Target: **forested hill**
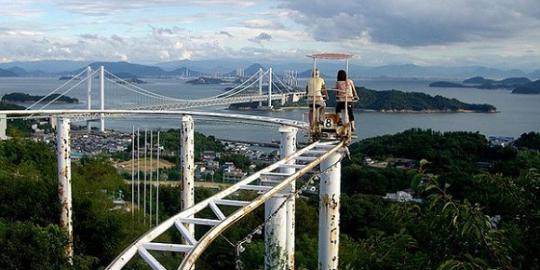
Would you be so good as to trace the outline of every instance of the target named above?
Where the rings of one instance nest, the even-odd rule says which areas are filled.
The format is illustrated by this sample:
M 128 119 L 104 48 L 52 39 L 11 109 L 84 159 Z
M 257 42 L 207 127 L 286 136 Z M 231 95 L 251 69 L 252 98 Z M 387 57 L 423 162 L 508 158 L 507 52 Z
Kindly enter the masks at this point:
M 72 98 L 67 96 L 60 96 L 60 94 L 52 94 L 46 97 L 37 95 L 32 95 L 24 93 L 15 92 L 15 93 L 4 94 L 1 99 L 2 102 L 24 103 L 31 102 L 35 102 L 44 98 L 41 102 L 48 102 L 53 101 L 56 103 L 77 103 L 80 101 L 76 98 Z
M 350 146 L 351 160 L 345 160 L 342 170 L 342 184 L 341 233 L 348 236 L 341 238 L 342 244 L 347 243 L 347 250 L 354 250 L 354 255 L 348 263 L 352 267 L 339 269 L 538 269 L 540 242 L 540 172 L 540 153 L 535 150 L 540 148 L 540 133 L 523 134 L 516 143 L 519 148 L 491 146 L 482 134 L 467 132 L 441 132 L 413 129 L 396 134 L 367 139 Z M 407 192 L 415 198 L 417 202 L 396 202 L 390 199 L 382 199 L 388 193 L 394 193 L 399 190 Z M 387 161 L 384 166 L 367 165 L 364 159 L 368 156 L 379 164 Z M 404 166 L 398 160 L 404 160 L 409 164 Z
M 495 112 L 497 107 L 487 104 L 470 104 L 462 102 L 456 99 L 447 98 L 439 95 L 435 96 L 431 96 L 427 94 L 418 92 L 406 92 L 395 90 L 378 91 L 372 90 L 362 87 L 357 87 L 357 91 L 359 96 L 359 101 L 354 104 L 354 108 L 369 110 L 395 112 L 405 112 L 409 111 L 418 112 L 457 112 L 461 111 L 482 112 Z M 330 96 L 327 102 L 327 106 L 333 107 L 335 104 L 334 92 L 330 91 Z
M 351 157 L 343 159 L 340 229 L 340 246 L 339 269 L 538 269 L 540 238 L 540 152 L 540 134 L 532 132 L 521 136 L 515 143 L 518 148 L 490 146 L 484 135 L 468 132 L 440 132 L 414 129 L 395 134 L 366 139 L 350 146 Z M 75 255 L 71 267 L 63 251 L 67 241 L 66 235 L 57 224 L 60 207 L 58 203 L 57 186 L 54 146 L 22 139 L 0 141 L 0 260 L 0 269 L 56 270 L 85 269 L 102 269 L 124 249 L 148 229 L 140 210 L 134 219 L 130 211 L 114 210 L 113 197 L 121 189 L 130 199 L 130 187 L 125 184 L 108 157 L 85 158 L 73 163 L 73 203 L 75 242 Z M 258 208 L 256 212 L 228 229 L 223 238 L 218 238 L 201 257 L 197 265 L 197 270 L 234 269 L 237 260 L 247 269 L 264 269 L 264 234 L 255 234 L 250 242 L 244 242 L 245 251 L 238 257 L 229 242 L 238 243 L 263 222 L 264 208 Z M 296 224 L 302 224 L 296 231 L 295 263 L 298 269 L 317 269 L 318 196 L 304 193 L 296 201 Z M 178 188 L 163 186 L 160 190 L 160 220 L 165 220 L 179 211 Z M 417 200 L 405 202 L 385 198 L 385 194 L 406 190 Z M 177 146 L 179 131 L 164 132 L 165 145 Z M 167 270 L 177 267 L 179 257 L 158 257 Z M 198 187 L 195 194 L 197 202 L 207 198 L 213 191 Z M 364 163 L 366 156 L 378 161 L 388 161 L 386 166 L 373 167 Z M 166 243 L 178 238 L 178 232 L 171 231 L 160 238 Z M 129 264 L 128 269 L 146 269 L 137 261 Z M 257 194 L 239 194 L 239 200 L 253 199 Z M 201 213 L 201 218 L 213 218 L 213 213 Z M 408 157 L 407 166 L 395 163 Z M 479 162 L 491 164 L 489 168 L 477 166 Z

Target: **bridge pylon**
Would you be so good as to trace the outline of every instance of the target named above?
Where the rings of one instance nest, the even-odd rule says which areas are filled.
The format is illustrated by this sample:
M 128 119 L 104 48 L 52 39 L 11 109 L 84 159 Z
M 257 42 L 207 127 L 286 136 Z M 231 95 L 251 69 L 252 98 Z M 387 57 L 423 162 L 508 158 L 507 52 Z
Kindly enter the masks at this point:
M 103 112 L 105 109 L 105 71 L 104 66 L 100 66 L 99 74 L 100 82 L 100 108 Z M 103 113 L 101 113 L 100 116 L 100 132 L 105 132 L 105 117 Z
M 86 71 L 87 89 L 87 109 L 90 110 L 92 109 L 92 99 L 91 95 L 92 85 L 92 68 L 89 66 L 88 66 Z M 87 123 L 87 128 L 88 132 L 91 132 L 91 121 L 89 120 L 87 120 L 86 125 Z

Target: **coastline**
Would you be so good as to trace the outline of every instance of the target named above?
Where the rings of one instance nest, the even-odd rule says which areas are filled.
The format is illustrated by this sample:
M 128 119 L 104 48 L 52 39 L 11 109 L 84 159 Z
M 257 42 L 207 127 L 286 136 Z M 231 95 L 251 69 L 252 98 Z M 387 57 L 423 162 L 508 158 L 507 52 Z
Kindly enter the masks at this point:
M 456 110 L 419 110 L 421 111 L 415 110 L 389 110 L 359 109 L 354 109 L 355 112 L 374 113 L 490 113 L 488 114 L 501 112 L 496 110 L 494 111 L 485 111 L 463 110 L 464 109 Z M 310 108 L 306 106 L 291 106 L 287 107 L 281 107 L 277 109 L 271 111 L 290 111 L 298 109 L 308 110 Z M 233 109 L 229 108 L 228 110 L 239 111 L 257 111 L 257 109 L 252 109 L 248 108 L 242 109 Z M 334 111 L 335 107 L 327 107 L 330 111 Z

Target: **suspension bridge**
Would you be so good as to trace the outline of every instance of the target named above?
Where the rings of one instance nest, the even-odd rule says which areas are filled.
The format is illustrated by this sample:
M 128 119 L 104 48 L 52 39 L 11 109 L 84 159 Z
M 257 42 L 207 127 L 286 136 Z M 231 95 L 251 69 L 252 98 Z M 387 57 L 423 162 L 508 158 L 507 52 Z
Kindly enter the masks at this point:
M 94 71 L 90 66 L 71 77 L 59 86 L 26 108 L 26 110 L 42 110 L 52 108 L 63 97 L 71 96 L 80 97 L 81 103 L 72 106 L 80 108 L 86 104 L 86 110 L 98 109 L 102 110 L 111 109 L 142 110 L 179 110 L 235 104 L 259 102 L 259 106 L 266 104 L 265 108 L 272 108 L 272 102 L 278 101 L 283 104 L 288 101 L 295 102 L 305 95 L 305 91 L 300 91 L 291 81 L 276 75 L 271 68 L 265 71 L 261 69 L 247 78 L 242 79 L 239 84 L 223 92 L 212 96 L 197 98 L 179 98 L 177 94 L 182 94 L 182 89 L 178 89 L 173 95 L 160 94 L 159 89 L 149 90 L 136 83 L 110 72 L 102 66 Z M 92 121 L 100 120 L 100 131 L 105 131 L 105 122 L 106 114 L 92 115 L 82 114 L 71 120 L 76 121 L 87 121 L 89 128 Z
M 271 70 L 258 72 L 239 85 L 223 93 L 210 97 L 188 100 L 165 96 L 130 83 L 101 68 L 95 71 L 87 69 L 47 95 L 61 94 L 45 102 L 46 97 L 24 110 L 2 111 L 0 119 L 11 119 L 29 117 L 55 119 L 55 136 L 58 173 L 58 194 L 61 205 L 60 225 L 67 232 L 69 243 L 65 250 L 69 257 L 74 255 L 72 220 L 73 213 L 71 197 L 71 155 L 70 132 L 72 122 L 84 120 L 100 119 L 104 131 L 104 118 L 154 117 L 177 117 L 180 124 L 180 184 L 182 208 L 180 212 L 157 224 L 130 245 L 110 263 L 106 269 L 128 269 L 131 262 L 143 260 L 151 269 L 167 269 L 158 259 L 175 254 L 182 254 L 175 269 L 192 270 L 207 248 L 229 228 L 260 207 L 264 207 L 264 221 L 243 239 L 234 245 L 237 257 L 256 234 L 264 234 L 265 246 L 264 269 L 295 269 L 294 259 L 295 241 L 295 199 L 305 186 L 319 179 L 319 216 L 318 259 L 319 269 L 337 269 L 339 260 L 339 224 L 341 161 L 347 154 L 346 144 L 341 141 L 317 141 L 297 150 L 297 131 L 309 129 L 307 123 L 293 120 L 250 115 L 185 110 L 199 107 L 248 102 L 266 102 L 271 106 L 273 100 L 287 96 L 304 94 L 274 78 Z M 194 199 L 194 140 L 195 119 L 239 121 L 248 124 L 262 124 L 274 126 L 280 135 L 280 160 L 252 174 L 214 195 L 196 203 Z M 87 107 L 82 109 L 48 109 L 60 96 L 65 96 L 82 84 L 86 85 Z M 107 91 L 105 85 L 107 81 L 119 89 L 123 89 L 133 94 L 123 105 L 107 104 L 105 98 L 119 90 Z M 95 109 L 92 103 L 94 83 L 96 74 L 99 88 L 99 107 Z M 162 236 L 171 231 L 177 231 L 181 237 L 178 241 L 164 242 Z M 257 195 L 251 200 L 240 199 L 240 192 L 253 192 Z M 195 230 L 207 231 L 201 237 L 196 237 Z M 213 218 L 203 217 L 202 212 L 214 214 Z M 242 269 L 242 261 L 236 261 L 237 269 Z M 263 83 L 267 83 L 267 91 L 263 92 Z M 297 188 L 297 182 L 304 184 Z

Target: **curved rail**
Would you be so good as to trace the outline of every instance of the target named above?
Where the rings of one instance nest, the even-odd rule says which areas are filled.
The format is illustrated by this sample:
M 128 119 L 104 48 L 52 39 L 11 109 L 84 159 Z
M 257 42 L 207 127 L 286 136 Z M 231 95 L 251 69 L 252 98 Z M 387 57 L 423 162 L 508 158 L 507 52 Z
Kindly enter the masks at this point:
M 30 115 L 47 117 L 54 116 L 70 116 L 74 117 L 91 116 L 98 118 L 99 115 L 104 114 L 112 117 L 117 116 L 122 117 L 128 115 L 176 115 L 180 116 L 185 115 L 190 115 L 195 117 L 216 118 L 224 118 L 240 120 L 251 122 L 262 122 L 271 124 L 295 127 L 304 130 L 308 128 L 308 124 L 304 122 L 300 121 L 278 118 L 250 115 L 236 114 L 194 111 L 173 111 L 151 110 L 32 110 L 28 111 L 18 110 L 7 110 L 5 111 L 0 111 L 0 114 L 5 114 L 9 116 L 21 116 Z
M 201 255 L 214 240 L 229 227 L 253 211 L 275 195 L 282 191 L 293 182 L 314 168 L 331 155 L 344 147 L 343 142 L 316 142 L 251 175 L 245 179 L 218 193 L 171 217 L 141 237 L 121 253 L 106 269 L 113 270 L 122 269 L 137 253 L 154 269 L 166 269 L 149 252 L 148 250 L 186 253 L 178 270 L 190 270 Z M 178 229 L 186 244 L 157 243 L 152 241 L 174 226 Z M 193 224 L 206 225 L 212 227 L 201 239 L 197 240 L 189 234 L 184 224 Z M 251 201 L 242 201 L 226 199 L 236 192 L 247 190 L 263 192 L 258 197 Z M 273 186 L 264 186 L 255 184 L 257 180 L 263 180 L 265 176 L 282 176 L 282 180 Z M 196 214 L 207 208 L 211 209 L 218 219 L 193 218 Z M 227 217 L 219 208 L 220 205 L 237 206 L 242 207 Z M 271 172 L 277 169 L 287 166 L 297 168 L 296 172 L 286 175 Z M 291 161 L 310 161 L 306 164 L 290 164 Z
M 339 151 L 346 145 L 342 140 L 333 142 L 316 142 L 251 175 L 226 189 L 186 209 L 163 222 L 142 236 L 122 252 L 106 269 L 114 270 L 121 269 L 138 253 L 152 269 L 166 269 L 149 251 L 173 252 L 185 254 L 178 270 L 192 270 L 197 260 L 215 239 L 235 223 L 275 196 L 289 194 L 290 191 L 285 191 L 291 184 Z M 31 114 L 37 117 L 48 117 L 53 116 L 71 118 L 85 116 L 93 116 L 106 115 L 112 117 L 125 117 L 129 115 L 159 115 L 180 116 L 189 115 L 194 117 L 231 119 L 257 123 L 265 123 L 307 129 L 307 123 L 299 121 L 261 116 L 209 112 L 189 111 L 117 110 L 34 110 L 30 111 L 12 110 L 10 111 L 0 111 L 0 114 L 5 114 L 11 117 L 23 116 Z M 152 242 L 172 227 L 176 228 L 181 234 L 184 244 Z M 195 225 L 202 225 L 212 227 L 198 241 L 187 228 Z M 260 195 L 256 199 L 243 201 L 233 197 L 238 191 L 258 191 Z M 210 209 L 216 216 L 212 219 L 194 217 L 205 209 Z M 240 207 L 234 212 L 227 215 L 221 211 L 220 206 L 229 206 Z M 283 173 L 283 168 L 290 168 L 289 173 Z

